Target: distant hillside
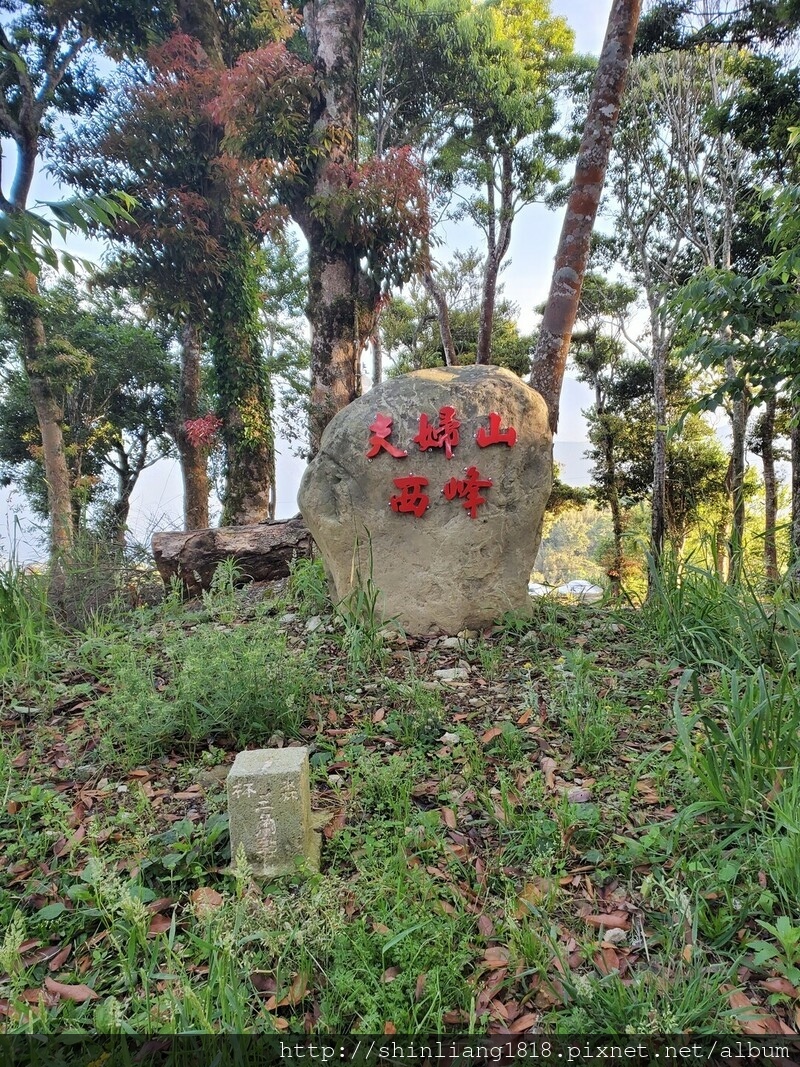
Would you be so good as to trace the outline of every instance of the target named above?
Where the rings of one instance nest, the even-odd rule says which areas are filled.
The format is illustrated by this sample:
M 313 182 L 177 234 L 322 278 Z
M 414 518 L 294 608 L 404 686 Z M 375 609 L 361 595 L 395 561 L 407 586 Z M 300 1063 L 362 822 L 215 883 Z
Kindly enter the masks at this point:
M 573 486 L 588 486 L 591 482 L 590 469 L 591 463 L 584 455 L 585 450 L 589 447 L 589 443 L 585 441 L 562 441 L 557 439 L 554 444 L 554 458 L 556 463 L 560 468 L 560 476 L 562 481 Z

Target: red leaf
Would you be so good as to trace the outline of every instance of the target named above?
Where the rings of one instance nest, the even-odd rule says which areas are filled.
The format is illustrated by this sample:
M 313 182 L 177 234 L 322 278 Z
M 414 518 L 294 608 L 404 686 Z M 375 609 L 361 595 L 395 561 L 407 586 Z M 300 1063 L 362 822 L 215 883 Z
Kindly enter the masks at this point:
M 48 976 L 45 979 L 44 985 L 47 990 L 63 999 L 69 1000 L 78 1003 L 83 1003 L 89 1000 L 99 999 L 99 995 L 95 991 L 85 984 L 75 985 L 71 985 L 58 982 Z
M 481 737 L 481 742 L 483 745 L 487 745 L 493 740 L 502 734 L 502 729 L 498 727 L 493 727 L 486 731 Z
M 443 807 L 441 810 L 441 814 L 444 822 L 447 827 L 452 830 L 455 830 L 457 826 L 457 819 L 453 810 L 448 807 Z

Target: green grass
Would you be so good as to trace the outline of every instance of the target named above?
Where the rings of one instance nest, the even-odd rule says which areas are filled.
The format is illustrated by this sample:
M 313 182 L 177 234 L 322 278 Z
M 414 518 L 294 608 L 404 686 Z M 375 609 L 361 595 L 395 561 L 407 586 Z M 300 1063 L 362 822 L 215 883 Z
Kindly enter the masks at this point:
M 27 575 L 12 562 L 0 571 L 0 686 L 15 680 L 20 680 L 35 676 L 45 668 L 47 661 L 48 638 L 51 628 L 47 605 L 47 592 L 45 580 L 40 575 Z
M 349 606 L 331 607 L 318 564 L 299 562 L 285 594 L 261 600 L 238 589 L 235 571 L 222 567 L 209 595 L 188 606 L 172 595 L 158 608 L 96 612 L 78 633 L 58 629 L 37 594 L 14 577 L 15 616 L 41 620 L 41 644 L 27 647 L 24 624 L 5 679 L 0 771 L 0 1032 L 280 1033 L 499 1031 L 530 1014 L 539 1033 L 719 1033 L 747 1026 L 730 993 L 742 989 L 758 1010 L 791 1023 L 800 961 L 800 842 L 793 606 L 722 588 L 711 575 L 692 570 L 639 611 L 543 604 L 530 620 L 507 618 L 495 634 L 450 650 L 423 639 L 383 640 L 369 583 Z M 315 807 L 333 820 L 323 848 L 324 873 L 259 885 L 242 857 L 231 857 L 223 779 L 236 749 L 295 740 L 310 745 Z M 437 685 L 432 671 L 465 659 L 472 665 L 469 685 Z M 621 911 L 626 929 L 612 944 L 591 918 Z M 47 979 L 90 990 L 73 1001 L 47 992 Z M 322 613 L 331 623 L 309 636 L 304 621 Z

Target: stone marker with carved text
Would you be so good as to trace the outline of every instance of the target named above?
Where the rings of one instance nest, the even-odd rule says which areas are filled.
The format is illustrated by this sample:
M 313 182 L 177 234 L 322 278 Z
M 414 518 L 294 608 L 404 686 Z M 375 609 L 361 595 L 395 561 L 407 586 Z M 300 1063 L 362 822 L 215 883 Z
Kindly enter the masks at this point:
M 313 830 L 310 800 L 308 750 L 302 746 L 289 748 L 251 750 L 238 753 L 227 779 L 232 864 L 241 845 L 254 874 L 261 877 L 275 877 L 296 872 L 300 860 L 311 870 L 319 870 L 320 836 Z
M 421 370 L 383 383 L 339 412 L 324 431 L 320 450 L 303 475 L 297 502 L 323 557 L 338 600 L 371 577 L 380 594 L 378 607 L 384 620 L 396 619 L 408 633 L 449 632 L 488 626 L 508 610 L 529 610 L 528 582 L 540 541 L 542 521 L 552 482 L 552 443 L 546 407 L 540 395 L 510 371 L 490 365 Z

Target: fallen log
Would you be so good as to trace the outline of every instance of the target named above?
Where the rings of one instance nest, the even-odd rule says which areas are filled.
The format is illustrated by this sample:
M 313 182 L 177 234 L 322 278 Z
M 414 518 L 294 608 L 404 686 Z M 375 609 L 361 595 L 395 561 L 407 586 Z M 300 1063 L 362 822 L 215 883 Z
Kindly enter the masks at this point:
M 241 571 L 242 584 L 251 581 L 269 581 L 288 576 L 291 559 L 312 556 L 312 537 L 300 515 L 287 520 L 232 527 L 212 528 L 185 532 L 164 532 L 155 534 L 152 539 L 152 549 L 157 569 L 167 587 L 174 577 L 181 581 L 189 595 L 196 595 L 210 587 L 217 563 L 231 557 Z

